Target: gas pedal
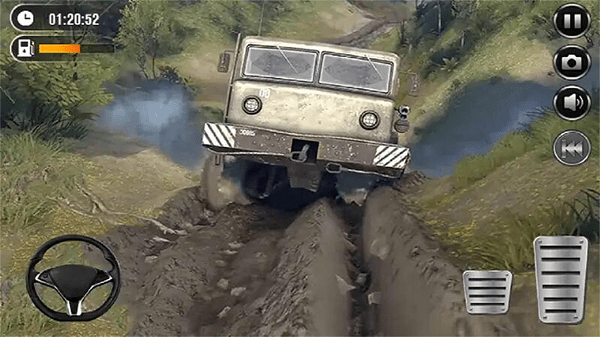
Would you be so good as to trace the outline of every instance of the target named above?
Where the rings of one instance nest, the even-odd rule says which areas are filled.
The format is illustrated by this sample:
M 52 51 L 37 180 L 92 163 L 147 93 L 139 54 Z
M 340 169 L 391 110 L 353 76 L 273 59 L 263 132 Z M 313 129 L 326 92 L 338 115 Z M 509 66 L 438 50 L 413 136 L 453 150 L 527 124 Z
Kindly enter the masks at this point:
M 464 290 L 467 312 L 470 314 L 505 314 L 509 308 L 510 294 L 512 283 L 512 273 L 505 270 L 468 270 L 463 273 L 463 280 Z
M 534 239 L 535 265 L 539 319 L 544 323 L 578 324 L 583 320 L 584 310 L 588 246 L 588 240 L 581 236 L 541 236 Z

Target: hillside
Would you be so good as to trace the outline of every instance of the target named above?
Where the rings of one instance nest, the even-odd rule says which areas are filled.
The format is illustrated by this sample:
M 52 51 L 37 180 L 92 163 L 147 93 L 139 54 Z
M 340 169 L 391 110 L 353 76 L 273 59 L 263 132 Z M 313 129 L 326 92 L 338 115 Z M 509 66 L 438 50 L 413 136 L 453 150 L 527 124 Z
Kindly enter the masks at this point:
M 566 167 L 553 159 L 551 146 L 554 139 L 562 130 L 577 129 L 585 133 L 594 145 L 599 143 L 598 83 L 592 70 L 584 85 L 591 83 L 595 103 L 590 114 L 582 120 L 575 122 L 562 121 L 547 104 L 536 107 L 530 111 L 534 117 L 527 127 L 507 133 L 485 153 L 468 156 L 459 161 L 448 176 L 427 180 L 409 196 L 411 208 L 426 225 L 432 236 L 442 243 L 445 255 L 462 269 L 507 269 L 517 273 L 518 287 L 523 289 L 523 302 L 535 303 L 532 242 L 538 235 L 585 235 L 591 240 L 589 282 L 585 323 L 568 333 L 590 336 L 598 333 L 598 267 L 598 228 L 600 201 L 598 193 L 600 181 L 598 148 L 593 146 L 593 153 L 585 164 L 575 167 Z M 411 46 L 410 30 L 404 35 L 407 42 L 400 43 L 401 30 L 383 37 L 373 45 L 380 50 L 395 44 L 400 46 L 406 69 L 421 74 L 421 87 L 417 97 L 409 96 L 406 90 L 399 94 L 398 101 L 409 104 L 414 112 L 410 117 L 412 132 L 403 136 L 406 143 L 418 145 L 425 134 L 431 140 L 436 134 L 424 132 L 438 121 L 452 121 L 453 106 L 468 89 L 472 98 L 478 86 L 485 87 L 507 82 L 503 87 L 510 89 L 510 83 L 530 83 L 544 87 L 561 85 L 552 68 L 552 55 L 566 40 L 556 37 L 551 22 L 547 20 L 562 3 L 555 1 L 536 2 L 529 5 L 517 2 L 482 1 L 476 3 L 469 19 L 474 21 L 480 16 L 492 14 L 487 33 L 472 38 L 478 42 L 470 46 L 463 40 L 464 48 L 460 48 L 465 26 L 460 20 L 450 22 L 439 37 L 423 38 L 418 46 Z M 591 34 L 594 46 L 600 43 L 595 22 Z M 583 2 L 590 10 L 598 8 L 598 2 Z M 590 46 L 590 42 L 582 38 L 571 43 Z M 445 55 L 440 65 L 432 63 L 437 55 Z M 486 114 L 483 108 L 471 114 Z M 452 125 L 469 124 L 466 119 Z M 507 111 L 512 102 L 506 100 Z

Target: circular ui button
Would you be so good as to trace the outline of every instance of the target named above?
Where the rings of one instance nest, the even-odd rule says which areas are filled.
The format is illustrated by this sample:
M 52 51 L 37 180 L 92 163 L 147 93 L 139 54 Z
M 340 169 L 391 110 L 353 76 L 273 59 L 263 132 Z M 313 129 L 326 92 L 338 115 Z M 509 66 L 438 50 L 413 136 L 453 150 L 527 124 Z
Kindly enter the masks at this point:
M 570 86 L 566 86 L 562 88 L 555 94 L 553 103 L 556 113 L 565 120 L 574 121 L 581 119 L 590 111 L 591 103 L 591 98 L 588 92 L 579 86 L 572 85 Z
M 585 76 L 591 67 L 591 57 L 583 47 L 576 45 L 567 45 L 558 50 L 554 57 L 553 64 L 556 72 L 563 78 L 569 80 L 577 80 Z
M 586 8 L 578 4 L 565 4 L 558 9 L 554 14 L 553 21 L 555 28 L 560 35 L 566 38 L 577 38 L 583 36 L 589 30 L 591 22 L 591 17 Z
M 574 130 L 569 130 L 560 134 L 554 141 L 553 148 L 554 155 L 557 160 L 564 165 L 573 166 L 579 165 L 585 162 L 588 158 L 591 152 L 591 145 L 589 139 L 581 132 Z

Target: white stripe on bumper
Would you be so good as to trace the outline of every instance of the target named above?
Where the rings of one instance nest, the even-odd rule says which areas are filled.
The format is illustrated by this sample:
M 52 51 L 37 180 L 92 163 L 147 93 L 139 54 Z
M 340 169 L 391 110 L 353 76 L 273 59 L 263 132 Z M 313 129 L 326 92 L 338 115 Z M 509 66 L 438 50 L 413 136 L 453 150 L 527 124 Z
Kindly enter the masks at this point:
M 235 147 L 235 142 L 236 130 L 233 126 L 220 124 L 219 125 L 212 123 L 205 123 L 204 128 L 204 132 L 202 142 L 203 145 L 218 146 L 220 147 L 233 148 Z
M 401 168 L 405 166 L 410 154 L 407 148 L 392 146 L 381 145 L 375 150 L 376 155 L 373 160 L 373 165 L 384 167 Z

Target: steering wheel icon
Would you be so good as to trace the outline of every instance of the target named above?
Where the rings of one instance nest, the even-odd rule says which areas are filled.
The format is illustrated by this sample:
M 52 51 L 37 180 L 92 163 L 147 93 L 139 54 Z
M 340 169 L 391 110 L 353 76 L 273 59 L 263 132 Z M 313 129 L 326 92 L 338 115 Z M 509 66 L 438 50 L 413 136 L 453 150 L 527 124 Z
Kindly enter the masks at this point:
M 64 235 L 53 239 L 45 243 L 30 260 L 26 278 L 26 289 L 34 305 L 47 316 L 58 321 L 88 321 L 98 318 L 110 309 L 117 299 L 121 287 L 120 269 L 117 259 L 110 249 L 103 243 L 90 237 L 79 235 Z M 59 266 L 39 272 L 35 270 L 35 265 L 42 260 L 45 253 L 52 247 L 66 241 L 81 241 L 92 245 L 97 248 L 103 253 L 104 257 L 112 266 L 111 270 L 105 271 L 88 266 L 71 264 Z M 82 304 L 87 295 L 95 288 L 106 283 L 112 283 L 112 289 L 110 295 L 100 307 L 93 311 L 82 313 Z M 42 302 L 34 286 L 35 282 L 54 289 L 66 303 L 67 313 L 59 312 L 51 309 Z

